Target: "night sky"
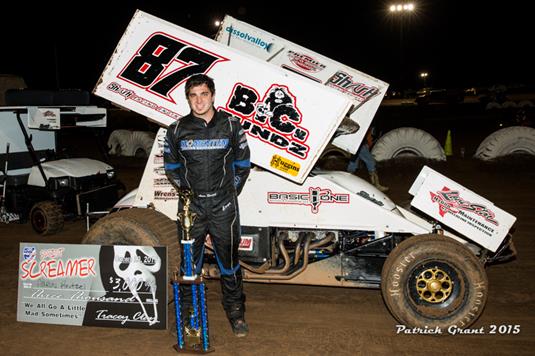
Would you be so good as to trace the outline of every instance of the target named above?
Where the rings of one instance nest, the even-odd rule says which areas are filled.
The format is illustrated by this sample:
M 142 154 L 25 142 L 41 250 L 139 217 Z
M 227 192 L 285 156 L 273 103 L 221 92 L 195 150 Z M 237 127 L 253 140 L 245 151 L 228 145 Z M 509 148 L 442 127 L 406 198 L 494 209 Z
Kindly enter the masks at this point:
M 153 1 L 106 2 L 74 2 L 70 5 L 45 5 L 43 1 L 38 5 L 1 5 L 2 17 L 0 24 L 2 39 L 2 50 L 0 58 L 0 73 L 22 75 L 29 87 L 35 89 L 79 89 L 92 90 L 135 11 L 139 9 L 208 37 L 213 37 L 217 30 L 213 22 L 228 14 L 390 83 L 394 88 L 402 83 L 405 88 L 422 86 L 419 71 L 429 71 L 428 84 L 437 87 L 459 88 L 500 84 L 535 84 L 535 62 L 533 45 L 535 41 L 535 14 L 529 10 L 529 2 L 515 1 L 506 2 L 427 0 L 414 1 L 417 10 L 407 18 L 395 17 L 388 12 L 389 1 L 353 1 L 353 5 L 341 5 L 346 2 L 320 1 L 316 2 L 264 1 L 260 2 L 230 1 L 189 5 L 183 1 Z

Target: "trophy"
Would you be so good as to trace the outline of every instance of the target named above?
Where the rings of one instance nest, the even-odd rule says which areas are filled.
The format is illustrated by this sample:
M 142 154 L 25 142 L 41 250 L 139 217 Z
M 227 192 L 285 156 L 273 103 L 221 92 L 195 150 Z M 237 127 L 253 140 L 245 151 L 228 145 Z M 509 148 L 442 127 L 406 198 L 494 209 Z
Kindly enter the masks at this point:
M 171 281 L 174 293 L 174 301 L 176 313 L 177 344 L 172 347 L 178 352 L 208 353 L 215 350 L 210 347 L 209 340 L 207 310 L 205 288 L 205 284 L 201 276 L 197 276 L 195 271 L 192 251 L 194 240 L 190 239 L 190 231 L 197 215 L 189 210 L 193 193 L 189 190 L 177 189 L 178 194 L 183 204 L 183 209 L 177 215 L 182 227 L 184 233 L 183 238 L 180 242 L 183 252 L 184 264 L 184 273 L 181 277 L 180 268 L 174 273 L 174 277 Z M 186 321 L 183 323 L 182 312 L 182 303 L 179 286 L 182 284 L 191 286 L 193 308 L 184 312 L 189 314 Z

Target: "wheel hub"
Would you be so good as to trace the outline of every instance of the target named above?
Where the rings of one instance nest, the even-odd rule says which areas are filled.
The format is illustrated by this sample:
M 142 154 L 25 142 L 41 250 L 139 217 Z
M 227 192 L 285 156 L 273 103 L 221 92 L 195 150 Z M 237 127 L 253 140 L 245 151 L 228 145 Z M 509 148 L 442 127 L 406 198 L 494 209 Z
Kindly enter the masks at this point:
M 443 270 L 437 267 L 433 267 L 425 270 L 419 274 L 419 275 L 416 279 L 416 289 L 421 299 L 422 299 L 430 303 L 440 303 L 446 300 L 450 296 L 453 289 L 453 284 L 449 275 Z
M 39 232 L 41 232 L 45 229 L 46 225 L 46 218 L 44 214 L 40 211 L 36 211 L 31 217 L 34 228 Z

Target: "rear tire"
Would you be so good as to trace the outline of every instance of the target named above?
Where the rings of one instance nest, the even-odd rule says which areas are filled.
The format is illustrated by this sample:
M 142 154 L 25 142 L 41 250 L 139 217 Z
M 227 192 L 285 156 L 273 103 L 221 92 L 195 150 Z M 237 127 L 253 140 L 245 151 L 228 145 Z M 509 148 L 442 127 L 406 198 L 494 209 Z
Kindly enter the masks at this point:
M 42 235 L 51 235 L 57 233 L 63 229 L 64 223 L 64 216 L 61 207 L 53 201 L 43 201 L 35 204 L 30 211 L 30 222 L 35 232 Z
M 383 267 L 381 285 L 382 293 L 385 303 L 392 314 L 400 323 L 410 328 L 439 328 L 445 332 L 451 325 L 461 329 L 466 328 L 473 324 L 482 313 L 487 300 L 488 288 L 487 277 L 483 266 L 472 252 L 453 239 L 438 235 L 428 234 L 409 238 L 397 246 L 390 254 Z

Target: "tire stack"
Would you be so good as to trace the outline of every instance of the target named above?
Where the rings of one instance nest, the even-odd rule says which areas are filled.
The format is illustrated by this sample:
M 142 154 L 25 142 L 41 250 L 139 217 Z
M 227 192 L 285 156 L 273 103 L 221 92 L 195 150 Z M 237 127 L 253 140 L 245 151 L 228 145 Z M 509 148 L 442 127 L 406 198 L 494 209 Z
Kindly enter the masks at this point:
M 498 130 L 487 137 L 478 147 L 474 156 L 476 158 L 486 161 L 492 160 L 501 157 L 512 154 L 524 154 L 535 155 L 535 129 L 527 126 L 513 126 Z
M 115 130 L 111 133 L 107 143 L 110 155 L 125 156 L 144 158 L 148 157 L 151 151 L 155 136 L 154 132 L 146 131 L 137 131 L 125 130 L 119 129 L 121 130 Z
M 442 161 L 446 160 L 446 156 L 443 148 L 438 141 L 431 135 L 423 130 L 411 127 L 402 127 L 391 130 L 377 140 L 372 150 L 372 154 L 377 161 L 383 161 L 398 158 L 403 158 L 420 157 L 428 159 Z

